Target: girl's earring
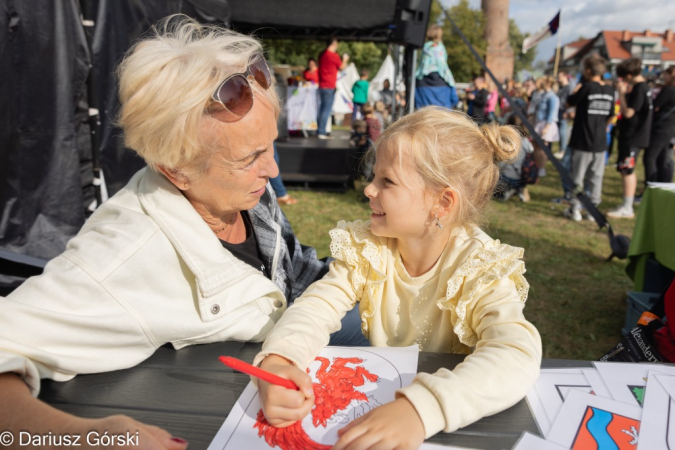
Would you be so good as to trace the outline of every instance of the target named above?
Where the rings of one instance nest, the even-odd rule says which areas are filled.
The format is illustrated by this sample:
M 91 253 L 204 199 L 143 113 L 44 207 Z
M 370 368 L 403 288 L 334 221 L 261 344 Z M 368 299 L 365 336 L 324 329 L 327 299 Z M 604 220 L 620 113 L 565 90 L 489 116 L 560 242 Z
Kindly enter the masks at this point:
M 435 214 L 435 223 L 438 228 L 441 229 L 443 228 L 441 223 L 440 222 L 437 214 Z

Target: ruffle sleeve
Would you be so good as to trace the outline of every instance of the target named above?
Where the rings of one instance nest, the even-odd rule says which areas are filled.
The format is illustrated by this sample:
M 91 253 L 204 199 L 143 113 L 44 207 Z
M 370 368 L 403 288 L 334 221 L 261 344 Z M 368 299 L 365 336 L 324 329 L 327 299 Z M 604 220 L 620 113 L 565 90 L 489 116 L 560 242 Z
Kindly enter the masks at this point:
M 513 281 L 520 301 L 525 302 L 529 291 L 529 285 L 523 275 L 525 271 L 525 266 L 522 260 L 524 249 L 502 244 L 498 239 L 487 243 L 464 262 L 460 266 L 448 280 L 445 298 L 437 303 L 439 309 L 450 310 L 455 334 L 463 344 L 473 348 L 477 344 L 477 337 L 475 331 L 471 328 L 469 314 L 476 305 L 472 304 L 480 291 L 495 281 L 507 278 Z
M 350 270 L 350 280 L 357 299 L 360 303 L 361 321 L 362 331 L 365 337 L 369 337 L 370 322 L 375 312 L 375 303 L 373 299 L 377 297 L 386 279 L 383 249 L 386 245 L 382 238 L 373 235 L 369 227 L 371 223 L 359 220 L 352 222 L 340 221 L 334 229 L 329 232 L 331 239 L 330 248 L 333 258 L 346 264 Z

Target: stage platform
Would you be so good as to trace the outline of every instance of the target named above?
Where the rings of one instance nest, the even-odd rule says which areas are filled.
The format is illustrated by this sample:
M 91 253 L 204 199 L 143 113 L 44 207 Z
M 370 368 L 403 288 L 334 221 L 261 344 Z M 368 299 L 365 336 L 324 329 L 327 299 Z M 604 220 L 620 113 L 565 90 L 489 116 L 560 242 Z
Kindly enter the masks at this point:
M 283 181 L 287 187 L 314 190 L 338 191 L 343 192 L 354 187 L 354 173 L 359 161 L 355 149 L 349 146 L 349 131 L 335 130 L 332 134 L 334 139 L 324 140 L 313 137 L 291 137 L 286 140 L 276 140 L 276 146 L 280 161 L 279 166 Z

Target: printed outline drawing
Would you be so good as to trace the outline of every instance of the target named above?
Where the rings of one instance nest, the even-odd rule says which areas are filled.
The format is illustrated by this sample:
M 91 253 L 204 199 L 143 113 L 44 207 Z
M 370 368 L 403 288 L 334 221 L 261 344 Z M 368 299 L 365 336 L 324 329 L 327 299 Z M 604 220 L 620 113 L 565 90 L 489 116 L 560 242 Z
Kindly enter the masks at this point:
M 627 385 L 626 387 L 628 388 L 631 394 L 639 405 L 640 407 L 644 407 L 644 397 L 645 393 L 646 385 L 642 386 L 638 385 Z M 646 378 L 644 378 L 645 380 L 646 382 Z
M 346 415 L 339 416 L 342 420 L 332 420 L 337 413 L 347 409 L 355 400 L 366 404 L 370 400 L 365 394 L 354 388 L 365 385 L 366 380 L 375 383 L 381 380 L 379 376 L 370 372 L 361 365 L 365 360 L 357 357 L 333 357 L 331 361 L 327 357 L 317 356 L 314 361 L 319 361 L 320 365 L 315 374 L 319 382 L 313 383 L 315 398 L 315 404 L 311 411 L 313 425 L 316 429 L 320 425 L 326 428 L 328 422 L 344 423 L 349 420 Z M 259 409 L 253 429 L 258 429 L 258 437 L 264 437 L 266 443 L 272 448 L 278 446 L 283 450 L 329 450 L 330 446 L 320 444 L 314 441 L 303 428 L 301 420 L 288 427 L 277 428 L 269 424 L 264 416 L 262 409 Z M 356 367 L 348 367 L 347 364 L 352 364 Z
M 354 348 L 350 348 L 350 353 L 367 353 L 372 355 L 387 363 L 393 369 L 396 374 L 396 376 L 393 381 L 399 385 L 395 389 L 401 388 L 403 384 L 401 374 L 397 367 L 387 358 L 375 352 L 363 349 Z M 255 393 L 244 409 L 244 413 L 237 422 L 233 432 L 228 437 L 222 447 L 223 450 L 227 447 L 230 441 L 237 433 L 243 419 L 247 416 L 246 412 L 248 411 L 252 404 L 258 397 L 259 393 L 256 391 Z M 294 447 L 310 450 L 329 450 L 333 445 L 326 445 L 311 441 L 310 442 L 316 446 L 306 447 L 308 442 L 302 442 L 303 447 Z M 301 430 L 295 430 L 289 433 L 294 438 L 298 437 L 297 432 L 301 431 L 306 434 L 301 425 L 303 421 L 299 421 L 292 426 L 287 428 L 298 428 Z M 345 359 L 359 359 L 361 360 L 360 364 L 369 360 L 366 358 L 360 358 L 357 356 L 352 356 L 348 357 L 332 357 L 333 360 L 340 358 Z M 261 438 L 264 443 L 268 444 L 269 448 L 276 448 L 268 443 L 263 435 L 265 434 L 265 430 L 260 430 L 257 437 Z M 260 409 L 257 413 L 254 428 L 258 428 L 259 420 L 262 410 Z M 372 396 L 365 396 L 368 398 L 364 402 L 369 402 L 375 400 L 379 404 Z M 377 381 L 372 381 L 377 384 L 382 378 L 376 375 L 378 377 Z M 328 360 L 328 358 L 317 356 L 316 361 L 320 358 Z M 345 407 L 349 407 L 351 400 Z M 357 386 L 361 386 L 366 383 L 364 382 Z M 370 374 L 367 370 L 361 367 L 365 371 Z M 288 441 L 282 440 L 283 443 Z M 356 369 L 352 370 L 356 373 Z M 312 412 L 315 411 L 313 407 Z M 346 365 L 349 362 L 345 362 Z M 318 384 L 317 382 L 312 384 Z
M 589 385 L 591 384 L 581 385 L 580 385 L 558 384 L 554 384 L 556 391 L 560 397 L 560 399 L 563 403 L 565 400 L 565 398 L 560 388 L 568 388 L 572 389 L 575 388 L 588 388 L 590 389 L 590 393 L 593 394 L 593 390 L 592 386 Z
M 597 407 L 587 405 L 581 421 L 573 440 L 570 448 L 573 450 L 614 448 L 618 450 L 635 450 L 638 437 L 639 420 L 629 418 L 620 414 L 613 413 Z M 617 438 L 625 437 L 619 434 L 615 436 L 615 433 L 622 433 L 632 438 L 629 442 L 623 442 Z M 594 448 L 591 444 L 595 444 Z M 610 446 L 614 443 L 614 447 Z

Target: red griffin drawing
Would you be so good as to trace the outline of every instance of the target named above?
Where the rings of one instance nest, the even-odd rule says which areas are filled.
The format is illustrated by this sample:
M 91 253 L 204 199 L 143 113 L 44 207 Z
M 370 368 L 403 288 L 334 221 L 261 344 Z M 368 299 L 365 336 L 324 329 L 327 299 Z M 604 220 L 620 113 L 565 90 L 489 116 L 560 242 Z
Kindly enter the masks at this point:
M 364 385 L 366 381 L 377 382 L 380 377 L 371 373 L 361 366 L 347 367 L 346 364 L 360 364 L 364 360 L 360 358 L 334 358 L 332 365 L 328 371 L 330 361 L 322 356 L 315 359 L 321 363 L 316 375 L 320 383 L 313 383 L 315 398 L 315 405 L 311 412 L 313 425 L 326 427 L 328 421 L 340 411 L 345 410 L 353 400 L 364 402 L 369 402 L 369 398 L 363 393 L 354 389 Z M 257 415 L 257 420 L 253 428 L 258 428 L 258 436 L 264 436 L 265 440 L 270 447 L 278 446 L 283 450 L 328 450 L 332 446 L 320 444 L 312 440 L 303 429 L 301 420 L 286 428 L 277 428 L 272 426 L 267 422 L 261 408 Z

